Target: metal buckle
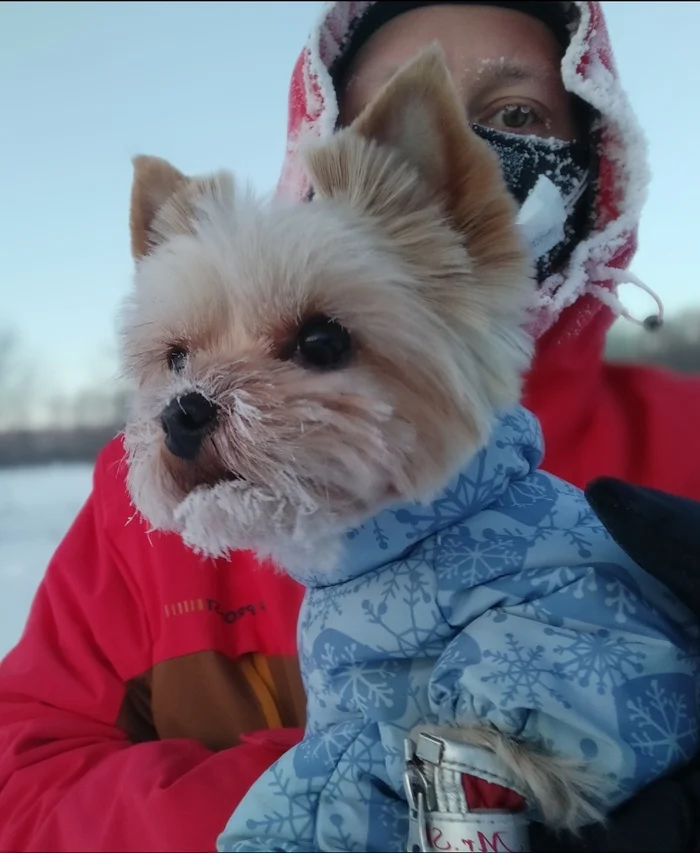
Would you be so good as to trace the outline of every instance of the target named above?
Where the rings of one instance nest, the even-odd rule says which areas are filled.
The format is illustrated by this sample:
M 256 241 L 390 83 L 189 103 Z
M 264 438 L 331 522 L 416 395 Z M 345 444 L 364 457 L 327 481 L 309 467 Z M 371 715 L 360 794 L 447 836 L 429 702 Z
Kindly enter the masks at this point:
M 432 847 L 427 834 L 427 818 L 426 813 L 437 808 L 435 788 L 424 772 L 424 762 L 438 766 L 442 749 L 442 743 L 438 740 L 427 735 L 420 734 L 418 745 L 411 738 L 406 738 L 404 742 L 404 750 L 405 766 L 403 778 L 405 790 L 409 808 L 409 818 L 411 823 L 416 825 L 417 829 L 420 853 L 431 853 Z M 422 740 L 428 741 L 428 744 L 423 745 Z M 431 759 L 434 755 L 436 759 L 434 763 Z M 428 746 L 422 750 L 421 746 Z M 435 747 L 439 747 L 436 753 Z

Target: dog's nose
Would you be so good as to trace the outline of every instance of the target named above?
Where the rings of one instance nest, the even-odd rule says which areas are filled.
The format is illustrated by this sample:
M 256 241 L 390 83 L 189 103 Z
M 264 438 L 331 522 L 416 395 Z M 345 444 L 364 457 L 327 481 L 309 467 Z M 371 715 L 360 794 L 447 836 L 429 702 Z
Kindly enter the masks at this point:
M 192 392 L 172 400 L 161 413 L 161 422 L 165 437 L 165 444 L 169 451 L 179 458 L 189 460 L 196 457 L 206 436 L 214 426 L 218 411 L 216 405 L 199 393 Z

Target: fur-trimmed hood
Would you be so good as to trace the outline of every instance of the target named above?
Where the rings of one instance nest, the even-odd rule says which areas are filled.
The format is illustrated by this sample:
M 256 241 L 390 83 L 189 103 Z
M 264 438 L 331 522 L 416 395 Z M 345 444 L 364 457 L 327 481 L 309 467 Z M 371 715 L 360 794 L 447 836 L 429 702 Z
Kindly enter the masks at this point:
M 607 325 L 621 309 L 615 295 L 616 271 L 627 268 L 636 249 L 637 227 L 648 184 L 645 141 L 622 88 L 614 63 L 601 3 L 595 2 L 564 3 L 571 18 L 572 37 L 562 61 L 562 78 L 567 89 L 592 106 L 599 116 L 599 126 L 594 226 L 588 237 L 578 245 L 564 271 L 547 279 L 539 291 L 534 320 L 536 334 L 542 335 L 555 324 L 565 310 L 576 303 L 575 315 L 569 312 L 560 332 L 578 332 L 597 316 Z M 304 199 L 309 188 L 299 152 L 300 146 L 309 137 L 323 138 L 333 133 L 338 120 L 338 102 L 328 69 L 341 53 L 353 25 L 375 1 L 346 2 L 326 2 L 322 13 L 296 63 L 290 88 L 287 150 L 278 189 L 284 195 Z

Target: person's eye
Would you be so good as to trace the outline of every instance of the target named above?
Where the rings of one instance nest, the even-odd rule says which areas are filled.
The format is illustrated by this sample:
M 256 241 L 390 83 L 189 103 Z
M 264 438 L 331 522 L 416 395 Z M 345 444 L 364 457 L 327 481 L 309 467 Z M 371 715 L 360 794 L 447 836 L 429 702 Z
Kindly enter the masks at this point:
M 498 107 L 487 114 L 479 123 L 497 130 L 513 133 L 534 134 L 547 131 L 548 123 L 538 111 L 532 105 L 512 103 L 508 103 Z

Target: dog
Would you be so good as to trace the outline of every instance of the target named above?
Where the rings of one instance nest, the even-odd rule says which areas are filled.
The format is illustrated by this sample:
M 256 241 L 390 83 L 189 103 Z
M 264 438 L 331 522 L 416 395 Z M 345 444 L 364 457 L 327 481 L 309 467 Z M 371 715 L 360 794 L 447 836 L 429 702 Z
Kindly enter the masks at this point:
M 523 328 L 523 313 L 533 289 L 530 263 L 513 227 L 514 205 L 500 185 L 495 157 L 457 121 L 443 129 L 443 151 L 432 140 L 433 125 L 450 104 L 436 104 L 420 128 L 404 126 L 405 116 L 369 111 L 350 131 L 338 134 L 331 145 L 308 152 L 317 200 L 306 205 L 264 207 L 235 188 L 229 174 L 191 181 L 161 160 L 136 158 L 131 215 L 132 249 L 139 262 L 137 286 L 123 320 L 125 349 L 130 374 L 140 381 L 138 415 L 126 432 L 130 458 L 129 484 L 137 505 L 156 527 L 179 530 L 191 545 L 216 556 L 244 543 L 289 564 L 292 545 L 302 563 L 317 554 L 321 566 L 329 560 L 318 544 L 396 499 L 429 497 L 485 441 L 497 411 L 517 403 L 532 344 Z M 383 143 L 411 146 L 411 162 L 403 163 Z M 416 166 L 427 180 L 415 181 Z
M 577 830 L 679 759 L 650 760 L 631 735 L 628 704 L 647 681 L 670 673 L 684 690 L 691 665 L 680 660 L 691 644 L 683 607 L 625 556 L 598 523 L 579 491 L 538 470 L 543 452 L 538 424 L 518 403 L 534 347 L 527 324 L 535 290 L 532 260 L 516 224 L 518 209 L 506 190 L 496 157 L 469 126 L 439 49 L 434 46 L 399 71 L 351 126 L 307 146 L 306 161 L 314 194 L 308 203 L 263 202 L 236 186 L 229 173 L 190 178 L 157 157 L 135 157 L 130 222 L 136 280 L 121 319 L 124 362 L 138 389 L 125 433 L 131 500 L 154 529 L 176 531 L 194 550 L 213 557 L 248 548 L 290 573 L 309 588 L 300 620 L 300 660 L 309 700 L 306 738 L 253 787 L 222 836 L 220 850 L 406 849 L 407 807 L 402 793 L 405 737 L 428 733 L 460 743 L 490 761 L 469 767 L 523 794 L 531 815 L 556 828 Z M 574 668 L 576 644 L 609 643 L 614 662 L 595 684 Z M 635 597 L 636 609 L 622 636 L 605 601 L 605 584 L 618 584 Z M 313 815 L 302 827 L 271 818 L 292 799 Z M 533 671 L 530 689 L 500 677 L 510 659 Z M 474 569 L 475 554 L 493 548 L 501 568 Z M 412 642 L 397 639 L 404 622 L 412 624 Z M 352 680 L 362 670 L 370 694 Z M 527 666 L 520 651 L 532 648 Z M 696 720 L 695 698 L 687 711 Z

